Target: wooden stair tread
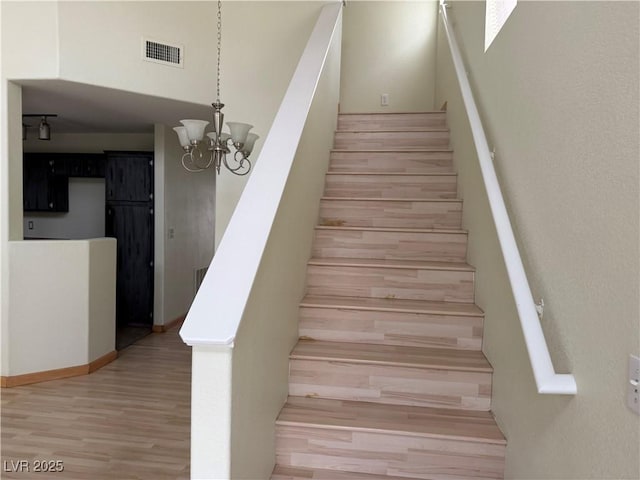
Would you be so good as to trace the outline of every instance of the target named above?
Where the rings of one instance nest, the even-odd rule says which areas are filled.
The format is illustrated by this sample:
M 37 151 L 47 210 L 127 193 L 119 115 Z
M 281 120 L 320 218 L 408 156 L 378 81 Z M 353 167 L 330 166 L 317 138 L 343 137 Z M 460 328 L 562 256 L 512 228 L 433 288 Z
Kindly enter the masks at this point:
M 440 110 L 424 110 L 426 111 L 396 112 L 379 112 L 375 111 L 365 112 L 341 112 L 337 115 L 341 116 L 395 116 L 430 115 L 436 115 L 434 116 L 446 115 L 446 111 Z
M 393 152 L 403 153 L 408 152 L 441 152 L 450 153 L 454 151 L 450 148 L 440 146 L 428 147 L 420 146 L 422 147 L 400 148 L 398 147 L 369 149 L 365 148 L 333 148 L 329 151 L 332 153 L 352 153 L 356 152 L 367 153 L 386 152 L 384 153 Z
M 332 342 L 300 339 L 290 354 L 290 359 L 335 361 L 381 365 L 387 365 L 460 371 L 485 372 L 492 372 L 492 368 L 481 351 L 436 348 L 340 342 Z
M 445 270 L 450 271 L 475 271 L 474 267 L 468 264 L 460 262 L 447 262 L 429 261 L 407 260 L 396 260 L 361 258 L 347 258 L 313 257 L 308 261 L 308 265 L 338 266 L 345 267 L 358 267 L 381 268 L 414 269 Z
M 352 472 L 311 468 L 293 467 L 280 465 L 276 465 L 272 474 L 271 480 L 407 480 L 407 477 L 401 477 L 380 475 Z
M 445 127 L 428 127 L 422 126 L 420 127 L 404 127 L 396 129 L 388 128 L 375 129 L 365 128 L 346 129 L 344 128 L 337 129 L 336 132 L 341 133 L 401 133 L 408 132 L 412 133 L 427 132 L 449 132 L 449 129 Z
M 362 153 L 393 152 L 403 153 L 406 152 L 406 148 L 393 147 L 389 148 L 335 148 L 335 147 L 330 150 L 331 153 L 353 153 L 358 152 Z M 452 153 L 453 149 L 448 147 L 438 146 L 432 147 L 412 147 L 411 152 L 426 152 L 430 153 L 437 152 Z
M 483 312 L 476 304 L 417 300 L 412 300 L 392 298 L 354 297 L 326 296 L 322 296 L 306 295 L 299 306 L 305 307 L 326 308 L 334 308 L 354 310 L 385 311 L 390 312 L 413 313 L 424 313 L 442 315 L 471 316 L 483 316 Z
M 375 197 L 338 197 L 322 196 L 321 200 L 355 201 L 362 201 L 366 202 L 370 201 L 381 202 L 441 202 L 458 203 L 462 203 L 462 200 L 453 198 L 449 199 L 435 198 L 397 198 Z
M 396 152 L 400 153 L 404 152 L 441 151 L 447 151 L 442 148 L 434 147 L 430 149 L 430 148 L 422 146 L 407 146 L 403 147 L 379 148 L 368 150 L 374 152 Z M 362 151 L 362 147 L 354 147 L 353 149 L 345 148 L 341 151 L 351 151 L 353 152 L 358 151 Z
M 351 172 L 345 172 L 329 170 L 326 174 L 327 175 L 354 176 L 385 176 L 396 177 L 400 176 L 417 177 L 428 177 L 453 176 L 457 176 L 457 173 L 447 172 L 425 173 L 416 173 L 394 172 L 363 171 Z
M 506 441 L 490 412 L 424 407 L 418 407 L 375 403 L 290 396 L 276 421 L 276 425 L 305 427 L 314 426 L 327 429 L 364 431 L 459 440 L 504 445 Z
M 391 227 L 384 227 L 346 226 L 318 225 L 314 229 L 319 230 L 354 231 L 388 232 L 401 233 L 435 233 L 458 234 L 464 235 L 468 234 L 468 231 L 463 229 L 447 228 L 413 228 Z

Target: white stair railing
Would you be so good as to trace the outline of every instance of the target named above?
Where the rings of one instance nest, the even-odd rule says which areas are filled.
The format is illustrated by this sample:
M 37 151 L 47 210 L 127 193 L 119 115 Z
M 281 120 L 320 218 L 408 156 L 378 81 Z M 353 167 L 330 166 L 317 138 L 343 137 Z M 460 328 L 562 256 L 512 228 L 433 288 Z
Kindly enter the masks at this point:
M 498 181 L 488 144 L 467 76 L 466 71 L 453 30 L 448 18 L 445 2 L 441 0 L 440 7 L 444 28 L 478 156 L 481 171 L 504 260 L 517 309 L 537 388 L 540 394 L 563 394 L 572 395 L 577 393 L 577 386 L 573 374 L 559 374 L 555 372 L 530 288 Z
M 288 356 L 297 336 L 297 308 L 302 292 L 299 279 L 303 278 L 313 235 L 303 235 L 304 220 L 308 220 L 310 231 L 314 220 L 307 213 L 316 210 L 321 194 L 328 155 L 316 154 L 331 149 L 339 100 L 340 46 L 342 27 L 342 3 L 332 2 L 323 5 L 241 197 L 180 331 L 183 341 L 192 347 L 191 443 L 190 470 L 192 479 L 269 478 L 273 465 L 275 419 L 287 397 Z M 300 292 L 293 292 L 288 287 L 300 287 Z

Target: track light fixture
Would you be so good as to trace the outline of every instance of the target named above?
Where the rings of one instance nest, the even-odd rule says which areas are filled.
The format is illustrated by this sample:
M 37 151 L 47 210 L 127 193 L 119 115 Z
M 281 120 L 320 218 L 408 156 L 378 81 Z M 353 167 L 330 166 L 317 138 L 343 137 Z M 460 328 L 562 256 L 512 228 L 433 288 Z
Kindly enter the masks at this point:
M 41 119 L 39 126 L 39 133 L 38 138 L 41 140 L 47 140 L 47 141 L 51 139 L 51 128 L 47 121 L 47 117 L 57 117 L 57 114 L 23 114 L 22 117 L 40 117 Z M 27 129 L 32 126 L 22 122 L 22 139 L 25 140 L 27 139 Z

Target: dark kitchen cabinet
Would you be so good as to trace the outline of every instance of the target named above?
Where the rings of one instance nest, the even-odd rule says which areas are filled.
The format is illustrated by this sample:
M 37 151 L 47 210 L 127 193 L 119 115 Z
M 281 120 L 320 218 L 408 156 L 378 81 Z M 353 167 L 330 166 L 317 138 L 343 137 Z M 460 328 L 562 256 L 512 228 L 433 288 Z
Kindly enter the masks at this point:
M 23 158 L 23 205 L 24 211 L 68 212 L 69 208 L 68 183 L 68 178 L 64 173 L 64 162 L 44 154 L 27 154 Z
M 107 205 L 106 216 L 106 236 L 117 238 L 117 271 L 116 294 L 116 318 L 117 326 L 139 325 L 152 324 L 153 316 L 153 211 L 150 206 L 134 204 L 127 205 L 119 204 Z
M 107 152 L 107 159 L 105 175 L 106 183 L 106 198 L 107 202 L 111 201 L 130 202 L 148 202 L 153 200 L 153 154 L 137 152 Z
M 64 159 L 66 164 L 65 167 L 69 177 L 91 177 L 98 178 L 105 177 L 105 155 L 101 154 L 69 154 Z
M 105 176 L 105 154 L 63 153 L 25 153 L 23 159 L 23 203 L 24 211 L 51 212 L 69 212 L 69 196 L 68 181 L 69 177 L 95 177 L 99 178 Z
M 117 277 L 116 300 L 116 319 L 117 327 L 153 325 L 154 231 L 153 168 L 154 161 L 153 152 L 135 152 L 107 151 L 106 156 L 105 173 L 106 207 L 106 235 L 117 238 Z

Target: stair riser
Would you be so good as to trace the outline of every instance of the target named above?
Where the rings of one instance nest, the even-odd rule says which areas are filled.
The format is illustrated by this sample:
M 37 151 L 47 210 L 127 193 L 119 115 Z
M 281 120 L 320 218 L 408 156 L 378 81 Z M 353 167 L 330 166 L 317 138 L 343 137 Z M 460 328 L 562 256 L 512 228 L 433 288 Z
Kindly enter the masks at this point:
M 407 480 L 407 477 L 401 477 L 363 474 L 361 473 L 343 472 L 334 470 L 314 469 L 308 469 L 301 467 L 296 467 L 277 465 L 271 477 L 271 480 Z
M 418 201 L 420 202 L 377 200 L 370 201 L 358 200 L 345 200 L 323 199 L 320 204 L 320 225 L 333 226 L 408 228 L 460 228 L 462 216 L 462 203 L 457 201 Z
M 380 259 L 454 261 L 461 262 L 465 260 L 467 247 L 467 235 L 455 233 L 430 233 L 373 231 L 361 230 L 357 231 L 333 229 L 317 229 L 313 249 L 313 257 L 367 258 Z
M 386 434 L 382 433 L 327 429 L 312 427 L 297 427 L 277 425 L 276 430 L 276 460 L 279 465 L 319 468 L 432 480 L 457 480 L 473 478 L 492 479 L 503 478 L 504 468 L 505 447 L 501 445 L 486 444 L 456 440 Z
M 445 148 L 449 146 L 449 131 L 434 131 L 412 132 L 413 131 L 395 132 L 346 132 L 336 131 L 334 139 L 334 147 L 337 149 L 378 149 L 409 148 Z
M 375 311 L 326 308 L 300 307 L 299 336 L 327 341 L 440 348 L 452 348 L 468 350 L 481 350 L 484 318 L 478 317 Z
M 456 175 L 436 176 L 403 176 L 357 175 L 342 175 L 330 174 L 326 176 L 325 196 L 340 197 L 381 198 L 436 198 L 449 199 L 456 198 L 457 190 L 457 179 Z
M 293 396 L 306 396 L 387 404 L 488 411 L 490 407 L 491 383 L 492 374 L 483 372 L 473 372 L 355 363 L 324 360 L 312 360 L 290 359 L 289 394 Z
M 446 113 L 435 113 L 392 114 L 347 114 L 339 115 L 338 120 L 338 130 L 349 130 L 353 131 L 372 130 L 390 131 L 394 130 L 398 131 L 416 129 L 426 129 L 433 128 L 446 129 Z
M 473 271 L 463 271 L 434 270 L 411 268 L 399 269 L 380 267 L 357 267 L 309 265 L 307 279 L 307 295 L 330 295 L 350 297 L 396 298 L 401 299 L 456 302 L 467 303 L 473 302 Z
M 401 173 L 420 173 L 424 174 L 435 173 L 453 173 L 452 152 L 361 152 L 355 151 L 353 152 L 331 152 L 330 171 L 341 172 L 360 172 Z

